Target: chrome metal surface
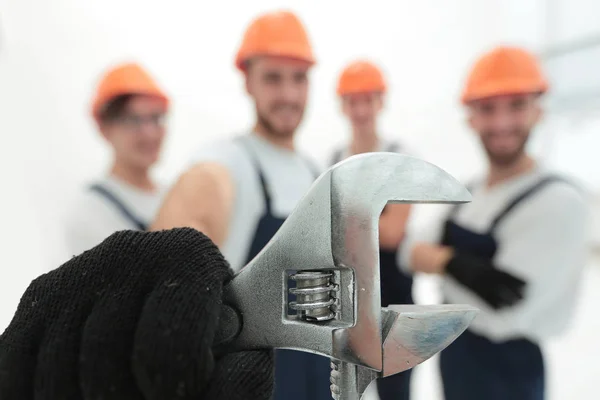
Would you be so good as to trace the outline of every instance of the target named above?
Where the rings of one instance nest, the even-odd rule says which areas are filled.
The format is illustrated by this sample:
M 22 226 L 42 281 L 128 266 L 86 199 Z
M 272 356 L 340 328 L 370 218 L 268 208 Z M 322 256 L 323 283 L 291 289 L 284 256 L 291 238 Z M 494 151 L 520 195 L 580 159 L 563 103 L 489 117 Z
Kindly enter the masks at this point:
M 243 325 L 240 334 L 233 345 L 240 349 L 284 348 L 316 353 L 336 360 L 342 399 L 358 398 L 373 378 L 421 362 L 435 349 L 444 347 L 458 336 L 460 329 L 450 329 L 450 322 L 436 325 L 432 320 L 449 316 L 438 308 L 407 306 L 399 312 L 392 308 L 382 312 L 380 305 L 379 251 L 378 228 L 379 217 L 386 203 L 461 203 L 470 201 L 471 195 L 458 181 L 437 166 L 419 159 L 394 153 L 368 153 L 350 157 L 332 167 L 320 176 L 268 244 L 234 279 L 226 288 L 226 302 L 237 308 L 243 317 Z M 300 284 L 294 289 L 298 299 L 292 305 L 288 300 L 289 282 L 292 277 Z M 469 315 L 474 310 L 455 308 L 455 315 Z M 422 328 L 410 323 L 413 319 L 425 323 Z M 421 329 L 428 339 L 416 340 Z M 289 308 L 296 310 L 301 315 L 290 315 Z M 442 330 L 436 337 L 433 332 L 436 327 Z M 318 276 L 304 276 L 322 271 Z
M 335 360 L 332 361 L 331 382 L 331 392 L 334 399 L 346 400 L 353 399 L 360 399 L 371 382 L 377 378 L 393 375 L 410 369 L 428 359 L 449 345 L 461 334 L 465 331 L 478 312 L 476 308 L 465 305 L 430 305 L 426 306 L 412 305 L 392 305 L 382 309 L 383 326 L 382 331 L 384 344 L 383 353 L 384 366 L 382 371 L 375 371 L 369 368 Z
M 332 281 L 333 273 L 326 271 L 301 271 L 298 273 L 294 274 L 289 277 L 297 282 L 296 288 L 289 289 L 289 292 L 297 296 L 297 301 L 290 302 L 289 307 L 298 312 L 298 318 L 303 320 L 319 322 L 334 319 L 336 314 L 336 305 L 337 301 L 335 295 L 338 288 Z
M 445 348 L 466 330 L 478 312 L 476 308 L 466 305 L 391 305 L 384 310 L 388 317 L 389 330 L 384 337 L 383 351 L 384 357 L 384 364 L 382 372 L 383 377 L 396 374 L 411 368 L 423 362 Z
M 330 387 L 333 400 L 359 400 L 362 396 L 371 382 L 381 376 L 378 372 L 368 368 L 337 360 L 332 360 L 331 365 L 331 372 L 330 377 L 331 385 Z

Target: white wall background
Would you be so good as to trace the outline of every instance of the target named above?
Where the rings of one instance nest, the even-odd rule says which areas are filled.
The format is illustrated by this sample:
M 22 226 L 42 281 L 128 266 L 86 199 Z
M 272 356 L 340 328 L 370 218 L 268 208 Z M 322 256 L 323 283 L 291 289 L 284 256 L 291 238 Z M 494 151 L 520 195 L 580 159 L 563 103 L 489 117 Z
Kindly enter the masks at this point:
M 583 1 L 553 1 L 560 10 L 550 15 L 555 24 L 558 16 L 570 15 L 570 26 L 548 30 L 545 0 L 536 0 L 423 0 L 419 1 L 289 0 L 223 0 L 219 2 L 136 0 L 0 0 L 0 180 L 2 184 L 0 246 L 0 329 L 9 322 L 19 297 L 32 278 L 56 266 L 66 258 L 61 237 L 60 223 L 67 199 L 87 180 L 104 172 L 110 155 L 88 116 L 89 104 L 98 75 L 111 63 L 133 59 L 145 64 L 173 97 L 170 134 L 157 176 L 170 181 L 187 161 L 193 148 L 212 140 L 245 131 L 253 121 L 251 104 L 244 94 L 241 77 L 233 66 L 234 55 L 248 21 L 259 12 L 279 8 L 290 8 L 298 13 L 308 27 L 319 62 L 312 75 L 310 106 L 299 137 L 299 146 L 324 160 L 334 144 L 345 138 L 347 127 L 340 115 L 334 91 L 336 77 L 343 65 L 355 57 L 368 57 L 384 66 L 391 88 L 381 130 L 406 141 L 420 154 L 463 180 L 485 166 L 474 136 L 466 129 L 457 99 L 467 69 L 480 52 L 499 43 L 520 44 L 539 51 L 554 40 L 566 40 L 597 25 L 598 5 L 594 0 Z M 588 133 L 585 144 L 545 124 L 531 147 L 547 160 L 565 169 L 576 160 L 595 161 L 590 149 L 599 147 L 598 134 Z M 573 173 L 600 191 L 599 168 L 594 173 L 579 162 Z M 585 18 L 586 23 L 573 24 L 574 18 Z M 585 158 L 574 154 L 587 147 Z

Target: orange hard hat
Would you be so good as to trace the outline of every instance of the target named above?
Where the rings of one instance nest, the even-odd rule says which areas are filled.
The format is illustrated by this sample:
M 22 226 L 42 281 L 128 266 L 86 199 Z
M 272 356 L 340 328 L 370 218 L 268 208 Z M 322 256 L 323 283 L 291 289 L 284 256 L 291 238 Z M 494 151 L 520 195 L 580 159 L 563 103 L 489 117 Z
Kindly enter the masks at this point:
M 246 62 L 251 58 L 256 56 L 263 55 L 287 57 L 306 61 L 311 64 L 315 63 L 311 45 L 309 41 L 308 36 L 301 22 L 297 16 L 291 12 L 287 11 L 278 11 L 264 14 L 255 19 L 246 30 L 242 42 L 235 59 L 235 64 L 240 70 L 244 71 Z
M 134 94 L 154 96 L 163 99 L 167 108 L 169 101 L 167 96 L 158 86 L 149 74 L 139 65 L 135 63 L 125 63 L 117 66 L 109 70 L 102 78 L 97 88 L 92 107 L 92 115 L 98 120 L 104 107 L 112 100 L 121 95 Z
M 475 64 L 469 75 L 460 100 L 465 104 L 478 99 L 505 94 L 528 93 L 545 93 L 548 89 L 548 83 L 535 56 L 521 48 L 500 46 L 482 56 Z
M 372 63 L 367 61 L 359 60 L 351 63 L 343 70 L 338 81 L 337 92 L 339 96 L 349 94 L 371 92 L 386 92 L 386 85 L 382 74 L 379 68 Z

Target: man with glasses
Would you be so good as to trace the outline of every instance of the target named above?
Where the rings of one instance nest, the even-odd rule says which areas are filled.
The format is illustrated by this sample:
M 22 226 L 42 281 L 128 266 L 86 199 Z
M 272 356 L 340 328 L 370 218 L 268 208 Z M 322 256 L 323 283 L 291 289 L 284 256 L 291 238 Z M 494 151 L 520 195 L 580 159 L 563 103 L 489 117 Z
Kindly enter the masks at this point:
M 92 114 L 100 133 L 112 148 L 112 163 L 107 175 L 87 188 L 70 208 L 66 226 L 66 240 L 70 255 L 76 255 L 96 245 L 115 231 L 127 229 L 146 230 L 148 223 L 153 220 L 162 200 L 164 189 L 151 179 L 150 168 L 158 161 L 165 133 L 164 119 L 168 110 L 169 101 L 166 95 L 147 72 L 138 64 L 128 63 L 116 66 L 105 74 L 98 85 L 92 107 Z

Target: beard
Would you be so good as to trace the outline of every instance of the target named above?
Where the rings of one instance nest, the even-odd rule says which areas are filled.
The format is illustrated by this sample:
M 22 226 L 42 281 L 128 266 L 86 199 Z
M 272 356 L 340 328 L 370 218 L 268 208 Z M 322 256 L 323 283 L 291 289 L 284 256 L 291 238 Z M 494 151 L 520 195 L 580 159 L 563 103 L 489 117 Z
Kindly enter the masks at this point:
M 508 152 L 500 150 L 500 151 L 494 149 L 492 145 L 490 144 L 488 139 L 494 135 L 491 133 L 482 135 L 483 137 L 483 146 L 491 164 L 500 167 L 507 167 L 512 165 L 519 161 L 523 157 L 526 152 L 526 147 L 529 137 L 529 132 L 520 131 L 515 134 L 521 139 L 517 147 L 513 150 Z
M 292 137 L 295 133 L 299 123 L 292 127 L 280 129 L 278 129 L 269 117 L 267 113 L 263 113 L 256 107 L 257 120 L 258 124 L 263 128 L 265 134 L 272 136 L 279 139 L 288 138 Z M 278 108 L 285 107 L 290 107 L 300 113 L 299 121 L 301 121 L 304 111 L 302 107 L 298 105 L 277 105 L 272 108 L 272 111 L 277 111 Z

